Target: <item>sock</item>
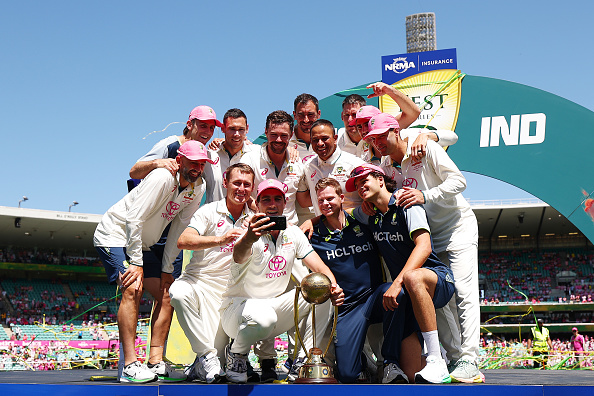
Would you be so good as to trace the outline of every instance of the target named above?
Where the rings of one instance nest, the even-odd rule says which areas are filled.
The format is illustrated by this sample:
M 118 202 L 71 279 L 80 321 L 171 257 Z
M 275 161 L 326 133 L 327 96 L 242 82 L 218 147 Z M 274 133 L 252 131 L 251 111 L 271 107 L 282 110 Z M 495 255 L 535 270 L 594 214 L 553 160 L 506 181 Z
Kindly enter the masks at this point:
M 427 350 L 428 356 L 433 356 L 441 359 L 441 353 L 437 330 L 426 332 L 421 332 L 424 339 Z

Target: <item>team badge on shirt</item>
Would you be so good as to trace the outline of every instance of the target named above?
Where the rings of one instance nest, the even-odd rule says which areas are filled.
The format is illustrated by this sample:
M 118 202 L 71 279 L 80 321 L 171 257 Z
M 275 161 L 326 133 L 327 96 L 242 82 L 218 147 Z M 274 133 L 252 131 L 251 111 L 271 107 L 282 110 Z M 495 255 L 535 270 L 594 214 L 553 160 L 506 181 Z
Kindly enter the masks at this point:
M 363 235 L 364 234 L 361 229 L 359 225 L 357 225 L 353 227 L 353 231 L 355 232 L 357 237 L 359 237 Z
M 394 213 L 392 218 L 391 223 L 393 225 L 397 225 L 397 213 Z

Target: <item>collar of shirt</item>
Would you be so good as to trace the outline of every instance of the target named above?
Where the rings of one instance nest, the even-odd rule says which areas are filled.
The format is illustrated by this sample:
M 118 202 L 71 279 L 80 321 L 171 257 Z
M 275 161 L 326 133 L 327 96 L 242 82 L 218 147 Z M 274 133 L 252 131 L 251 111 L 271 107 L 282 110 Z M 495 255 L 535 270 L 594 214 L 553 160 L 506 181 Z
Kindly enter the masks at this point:
M 227 207 L 226 202 L 226 198 L 217 202 L 217 207 L 216 209 L 218 213 L 226 215 L 235 223 L 240 220 L 250 215 L 251 214 L 251 210 L 247 207 L 247 204 L 244 204 L 241 215 L 237 220 L 233 218 L 233 217 Z
M 290 142 L 292 142 L 303 145 L 305 146 L 308 151 L 310 147 L 310 143 L 308 143 L 303 140 L 296 137 L 295 132 L 290 140 Z
M 228 157 L 230 160 L 234 157 L 239 155 L 239 157 L 244 156 L 242 155 L 246 153 L 245 147 L 245 141 L 243 144 L 241 148 L 236 154 L 232 155 L 224 146 L 224 142 L 222 142 L 219 147 L 219 149 L 215 152 L 219 155 L 225 153 Z

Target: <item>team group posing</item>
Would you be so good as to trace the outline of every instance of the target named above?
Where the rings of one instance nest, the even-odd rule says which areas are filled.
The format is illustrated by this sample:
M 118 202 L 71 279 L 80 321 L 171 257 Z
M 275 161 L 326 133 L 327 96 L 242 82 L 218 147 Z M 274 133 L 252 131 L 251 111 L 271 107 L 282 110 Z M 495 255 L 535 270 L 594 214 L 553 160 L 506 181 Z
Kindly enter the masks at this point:
M 477 260 L 478 226 L 473 213 L 461 194 L 467 182 L 442 147 L 455 144 L 457 137 L 452 131 L 408 128 L 420 114 L 419 107 L 395 88 L 380 82 L 370 85 L 370 97 L 389 95 L 402 111 L 395 117 L 369 105 L 358 94 L 347 96 L 342 105 L 343 127 L 337 131 L 332 123 L 322 118 L 316 97 L 303 93 L 295 99 L 293 117 L 281 109 L 268 114 L 265 129 L 266 143 L 260 146 L 247 141 L 247 116 L 239 109 L 228 110 L 221 123 L 209 106 L 194 107 L 182 135 L 162 139 L 130 169 L 130 177 L 143 180 L 105 213 L 93 237 L 111 283 L 120 285 L 122 294 L 118 315 L 119 335 L 123 348 L 122 382 L 175 381 L 190 380 L 211 383 L 223 380 L 242 384 L 254 379 L 247 357 L 252 345 L 260 361 L 262 382 L 277 379 L 274 337 L 287 331 L 292 342 L 295 314 L 304 333 L 305 349 L 312 348 L 313 330 L 318 340 L 333 337 L 333 350 L 326 357 L 341 383 L 357 383 L 377 372 L 382 383 L 415 383 L 485 382 L 477 366 L 480 321 Z M 162 359 L 174 308 L 181 326 L 197 359 L 182 374 Z M 326 274 L 332 283 L 330 300 L 317 308 L 315 330 L 308 315 L 310 306 L 301 296 L 294 308 L 295 287 L 310 271 Z M 140 298 L 145 289 L 154 297 L 148 362 L 138 362 L 134 344 Z M 303 350 L 291 343 L 294 352 L 288 361 L 291 380 L 305 360 Z M 338 308 L 336 334 L 328 332 L 333 312 L 332 305 Z M 225 139 L 207 144 L 217 127 L 221 128 Z M 287 226 L 282 230 L 269 216 L 286 216 Z M 193 251 L 190 261 L 182 271 L 182 249 Z

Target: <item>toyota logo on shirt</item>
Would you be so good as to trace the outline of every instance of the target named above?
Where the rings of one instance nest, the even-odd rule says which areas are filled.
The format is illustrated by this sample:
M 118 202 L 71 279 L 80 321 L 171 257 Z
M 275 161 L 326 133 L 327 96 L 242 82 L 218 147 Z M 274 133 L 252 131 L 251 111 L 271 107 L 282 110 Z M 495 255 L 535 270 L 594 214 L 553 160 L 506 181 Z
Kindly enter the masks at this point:
M 166 218 L 170 222 L 175 216 L 180 207 L 181 206 L 177 203 L 173 201 L 169 201 L 165 208 L 166 213 L 162 213 L 162 217 Z
M 283 276 L 288 273 L 284 270 L 287 264 L 286 259 L 281 256 L 275 256 L 270 259 L 268 264 L 268 268 L 272 271 L 264 276 L 269 279 L 273 278 L 277 278 Z
M 286 266 L 286 260 L 284 257 L 280 256 L 275 256 L 270 259 L 270 260 L 268 264 L 269 270 L 277 272 L 283 270 Z

